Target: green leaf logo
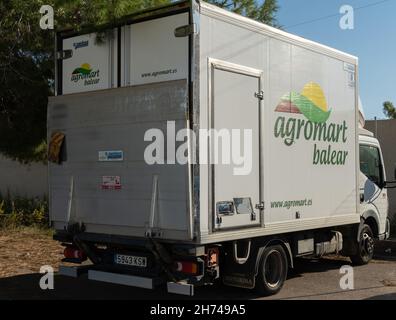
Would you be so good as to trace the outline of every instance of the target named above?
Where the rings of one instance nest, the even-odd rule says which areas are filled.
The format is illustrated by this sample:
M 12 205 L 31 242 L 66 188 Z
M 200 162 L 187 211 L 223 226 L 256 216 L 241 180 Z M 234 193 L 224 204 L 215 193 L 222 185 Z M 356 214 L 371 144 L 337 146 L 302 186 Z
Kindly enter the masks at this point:
M 326 99 L 322 89 L 317 83 L 311 82 L 304 86 L 303 91 L 300 93 L 292 92 L 287 94 L 282 97 L 280 102 L 275 110 L 277 112 L 293 113 L 298 114 L 302 114 L 310 121 L 314 123 L 324 123 L 329 119 L 331 112 L 328 108 Z
M 91 73 L 92 72 L 92 68 L 91 67 L 88 63 L 85 63 L 81 65 L 81 67 L 75 69 L 72 74 L 74 75 L 79 74 L 87 75 Z

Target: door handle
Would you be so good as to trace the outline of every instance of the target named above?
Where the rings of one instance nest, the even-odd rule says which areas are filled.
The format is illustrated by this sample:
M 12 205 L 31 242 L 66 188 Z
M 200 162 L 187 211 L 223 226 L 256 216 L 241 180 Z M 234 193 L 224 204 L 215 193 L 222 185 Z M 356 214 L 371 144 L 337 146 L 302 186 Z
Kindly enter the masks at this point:
M 264 92 L 262 91 L 258 92 L 256 92 L 255 95 L 256 98 L 260 100 L 264 100 Z
M 264 202 L 262 202 L 260 203 L 255 205 L 255 209 L 258 210 L 262 211 L 263 210 L 265 209 L 265 205 Z M 256 221 L 256 213 L 253 211 L 251 215 L 251 221 Z
M 262 202 L 260 203 L 255 205 L 255 208 L 258 210 L 264 210 L 265 208 L 264 202 Z

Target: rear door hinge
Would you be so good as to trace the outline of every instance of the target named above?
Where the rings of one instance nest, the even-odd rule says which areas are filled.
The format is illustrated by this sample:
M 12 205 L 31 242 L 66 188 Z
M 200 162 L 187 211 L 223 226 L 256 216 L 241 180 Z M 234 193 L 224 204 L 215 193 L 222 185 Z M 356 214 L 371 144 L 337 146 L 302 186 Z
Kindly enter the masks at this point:
M 256 204 L 255 208 L 258 210 L 264 210 L 265 208 L 265 204 L 266 203 L 262 202 L 258 204 Z
M 174 33 L 175 35 L 175 37 L 186 37 L 197 33 L 197 27 L 195 23 L 194 23 L 192 24 L 191 24 L 183 26 L 176 28 Z
M 256 92 L 255 95 L 256 98 L 260 100 L 264 100 L 264 92 L 262 91 L 258 92 Z
M 69 49 L 67 50 L 58 51 L 56 54 L 56 59 L 59 60 L 63 60 L 71 58 L 73 55 L 73 51 Z

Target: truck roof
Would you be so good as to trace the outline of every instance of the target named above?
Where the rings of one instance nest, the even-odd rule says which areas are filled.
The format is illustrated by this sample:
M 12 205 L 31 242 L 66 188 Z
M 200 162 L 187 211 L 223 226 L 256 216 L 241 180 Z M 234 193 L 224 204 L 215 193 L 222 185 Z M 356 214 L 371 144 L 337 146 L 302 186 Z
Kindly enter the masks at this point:
M 150 18 L 154 16 L 160 16 L 179 11 L 188 9 L 191 5 L 191 0 L 182 0 L 180 1 L 173 2 L 170 4 L 162 5 L 137 11 L 131 14 L 118 18 L 112 22 L 100 25 L 82 25 L 78 30 L 71 28 L 65 28 L 57 29 L 56 32 L 62 37 L 68 37 L 85 34 L 92 32 L 97 32 L 104 31 L 110 28 L 114 28 L 130 24 L 136 21 L 144 20 Z
M 228 22 L 244 26 L 251 30 L 271 36 L 280 40 L 298 45 L 310 50 L 325 54 L 330 56 L 355 65 L 358 65 L 358 58 L 352 55 L 330 47 L 304 38 L 265 24 L 229 11 L 218 7 L 200 0 L 197 1 L 200 3 L 202 13 L 222 19 L 224 19 Z
M 130 24 L 134 22 L 141 21 L 152 18 L 156 16 L 162 16 L 182 10 L 186 10 L 191 7 L 194 1 L 198 4 L 202 13 L 222 19 L 235 24 L 243 26 L 254 31 L 265 34 L 284 41 L 292 43 L 317 52 L 331 56 L 352 64 L 358 65 L 358 58 L 352 55 L 330 47 L 295 35 L 254 20 L 231 12 L 200 0 L 183 0 L 169 4 L 139 11 L 129 15 L 124 16 L 111 23 L 105 24 L 98 26 L 84 26 L 79 30 L 68 29 L 58 30 L 57 33 L 62 37 L 67 37 L 94 32 L 99 32 L 110 28 L 114 28 Z

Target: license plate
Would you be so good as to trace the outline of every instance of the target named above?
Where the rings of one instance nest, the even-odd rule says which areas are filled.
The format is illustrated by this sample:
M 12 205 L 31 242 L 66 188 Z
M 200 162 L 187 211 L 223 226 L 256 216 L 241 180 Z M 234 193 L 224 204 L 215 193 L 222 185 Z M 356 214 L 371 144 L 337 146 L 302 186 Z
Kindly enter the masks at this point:
M 147 267 L 147 259 L 146 257 L 136 256 L 127 255 L 119 254 L 115 254 L 115 262 L 116 264 L 132 266 L 141 267 Z

